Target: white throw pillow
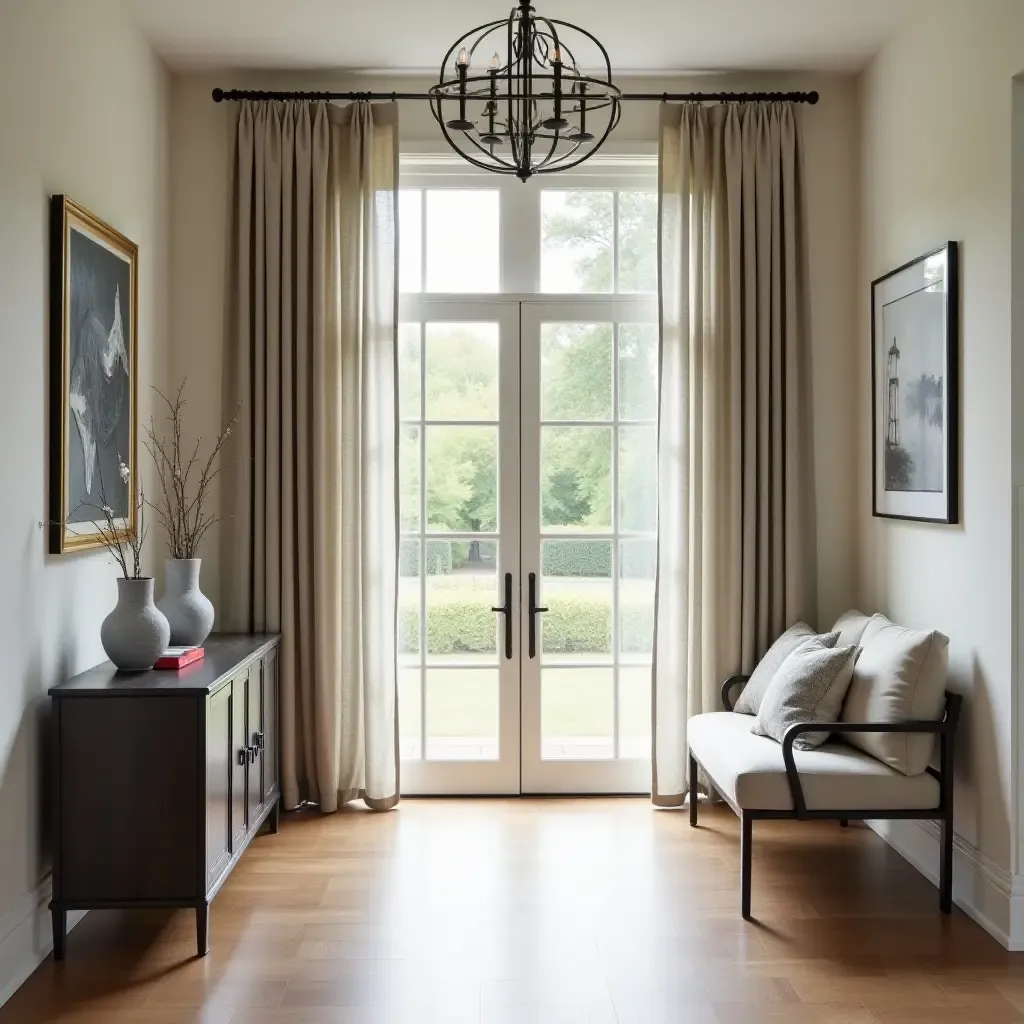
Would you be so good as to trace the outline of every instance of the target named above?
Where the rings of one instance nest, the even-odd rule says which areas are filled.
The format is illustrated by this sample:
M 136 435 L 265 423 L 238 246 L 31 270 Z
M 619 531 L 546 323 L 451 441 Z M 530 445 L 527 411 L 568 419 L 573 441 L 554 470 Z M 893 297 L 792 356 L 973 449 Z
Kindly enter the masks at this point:
M 856 609 L 850 609 L 838 618 L 832 629 L 840 634 L 836 646 L 860 645 L 866 628 L 872 618 Z
M 752 734 L 769 737 L 781 743 L 787 730 L 794 724 L 810 722 L 834 722 L 838 720 L 859 650 L 856 646 L 828 647 L 815 636 L 804 642 L 789 655 L 776 673 L 763 698 L 758 716 L 751 729 Z M 827 741 L 829 730 L 801 734 L 794 742 L 794 749 L 809 750 Z
M 942 717 L 948 661 L 948 638 L 939 632 L 907 629 L 892 623 L 884 616 L 875 614 L 867 625 L 861 641 L 862 652 L 857 662 L 840 719 L 846 722 L 890 723 L 909 720 L 937 721 Z M 921 774 L 930 763 L 936 738 L 934 734 L 880 733 L 843 733 L 848 742 L 908 776 Z
M 807 639 L 817 636 L 810 626 L 802 622 L 798 622 L 783 633 L 768 650 L 755 669 L 736 702 L 734 710 L 739 713 L 754 715 L 758 714 L 762 700 L 775 674 L 788 656 Z M 819 636 L 826 647 L 833 647 L 839 634 L 830 633 Z

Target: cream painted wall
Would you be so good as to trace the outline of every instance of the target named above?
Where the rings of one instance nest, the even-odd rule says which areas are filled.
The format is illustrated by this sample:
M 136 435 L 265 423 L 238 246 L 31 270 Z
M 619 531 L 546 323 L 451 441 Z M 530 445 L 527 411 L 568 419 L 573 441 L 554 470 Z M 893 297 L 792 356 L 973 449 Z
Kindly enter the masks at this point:
M 0 507 L 0 757 L 0 1004 L 49 951 L 49 881 L 48 822 L 44 815 L 44 730 L 48 708 L 47 686 L 103 660 L 98 626 L 116 600 L 115 566 L 105 554 L 50 557 L 39 522 L 47 516 L 48 246 L 48 196 L 59 191 L 68 193 L 139 243 L 139 361 L 141 412 L 148 415 L 150 382 L 167 378 L 169 77 L 135 28 L 119 0 L 5 0 L 0 6 L 0 309 L 3 368 L 0 374 L 0 417 L 4 438 L 0 459 L 3 498 Z
M 814 434 L 818 516 L 819 616 L 828 624 L 849 605 L 854 587 L 854 436 L 849 426 L 856 412 L 854 391 L 849 385 L 855 371 L 856 319 L 853 288 L 857 267 L 858 116 L 855 79 L 843 76 L 801 74 L 728 76 L 622 81 L 625 90 L 646 91 L 701 89 L 819 89 L 822 98 L 818 106 L 804 109 L 811 319 L 815 396 Z M 175 77 L 172 92 L 172 329 L 175 380 L 186 376 L 197 430 L 213 432 L 221 422 L 221 364 L 233 105 L 211 103 L 212 87 L 424 90 L 430 82 L 414 79 L 384 80 L 343 78 L 328 73 Z M 614 142 L 657 142 L 658 104 L 627 104 Z M 425 103 L 402 103 L 400 119 L 403 142 L 438 141 L 440 135 Z M 210 536 L 203 572 L 204 588 L 215 601 L 220 588 L 213 557 L 217 537 Z
M 1003 885 L 1021 865 L 1016 849 L 1015 657 L 1013 484 L 1024 481 L 1011 467 L 1011 104 L 1013 76 L 1024 68 L 1024 5 L 1017 0 L 972 0 L 971 4 L 932 3 L 887 43 L 862 78 L 862 255 L 858 301 L 857 373 L 859 578 L 860 602 L 906 625 L 935 627 L 950 635 L 950 682 L 967 697 L 962 753 L 958 773 L 956 827 L 969 855 Z M 962 304 L 961 381 L 961 525 L 950 527 L 904 524 L 871 518 L 870 355 L 869 281 L 949 238 L 961 242 Z M 887 831 L 899 849 L 918 845 L 921 829 L 902 823 Z M 1008 933 L 1007 920 L 992 922 Z

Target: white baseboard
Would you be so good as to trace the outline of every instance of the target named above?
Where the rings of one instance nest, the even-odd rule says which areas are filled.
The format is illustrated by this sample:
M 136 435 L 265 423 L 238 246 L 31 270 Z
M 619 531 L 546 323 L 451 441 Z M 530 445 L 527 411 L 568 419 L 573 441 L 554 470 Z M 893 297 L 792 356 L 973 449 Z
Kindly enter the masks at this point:
M 51 882 L 47 879 L 34 890 L 26 894 L 0 916 L 0 1006 L 4 1005 L 52 950 L 51 918 L 48 908 L 51 895 Z M 68 912 L 67 926 L 69 931 L 85 916 L 86 911 Z
M 1024 876 L 1016 876 L 993 861 L 959 836 L 954 835 L 953 899 L 956 904 L 1009 951 L 1024 951 Z M 939 844 L 939 824 L 928 821 L 920 822 L 893 820 L 867 822 L 884 840 L 934 884 L 938 886 Z

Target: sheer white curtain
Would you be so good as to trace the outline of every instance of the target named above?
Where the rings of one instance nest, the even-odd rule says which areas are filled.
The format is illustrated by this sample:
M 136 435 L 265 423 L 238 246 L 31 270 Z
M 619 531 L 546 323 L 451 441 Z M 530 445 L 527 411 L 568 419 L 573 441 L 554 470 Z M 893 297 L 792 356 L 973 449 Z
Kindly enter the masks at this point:
M 664 105 L 662 112 L 660 152 L 659 290 L 660 294 L 659 531 L 654 680 L 653 800 L 661 806 L 681 805 L 687 788 L 687 718 L 720 708 L 719 686 L 730 673 L 749 672 L 777 634 L 798 618 L 815 615 L 815 568 L 809 354 L 805 311 L 803 212 L 799 127 L 792 104 L 731 104 L 718 106 Z
M 242 103 L 237 126 L 227 382 L 229 407 L 242 403 L 237 445 L 241 461 L 225 487 L 224 599 L 221 620 L 236 629 L 282 632 L 280 667 L 281 771 L 285 807 L 312 800 L 327 812 L 358 796 L 379 810 L 395 805 L 399 791 L 396 713 L 397 451 L 396 398 L 398 132 L 395 104 Z

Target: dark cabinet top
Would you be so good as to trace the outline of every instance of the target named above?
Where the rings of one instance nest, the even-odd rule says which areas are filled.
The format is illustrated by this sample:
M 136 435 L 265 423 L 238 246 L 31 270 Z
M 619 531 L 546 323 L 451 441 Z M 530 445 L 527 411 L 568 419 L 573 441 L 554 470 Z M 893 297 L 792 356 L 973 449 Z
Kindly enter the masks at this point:
M 50 688 L 49 694 L 55 698 L 124 695 L 161 694 L 210 694 L 231 679 L 241 666 L 262 656 L 279 642 L 280 634 L 223 634 L 213 633 L 203 644 L 205 652 L 203 660 L 181 670 L 151 670 L 144 672 L 120 672 L 108 661 Z

